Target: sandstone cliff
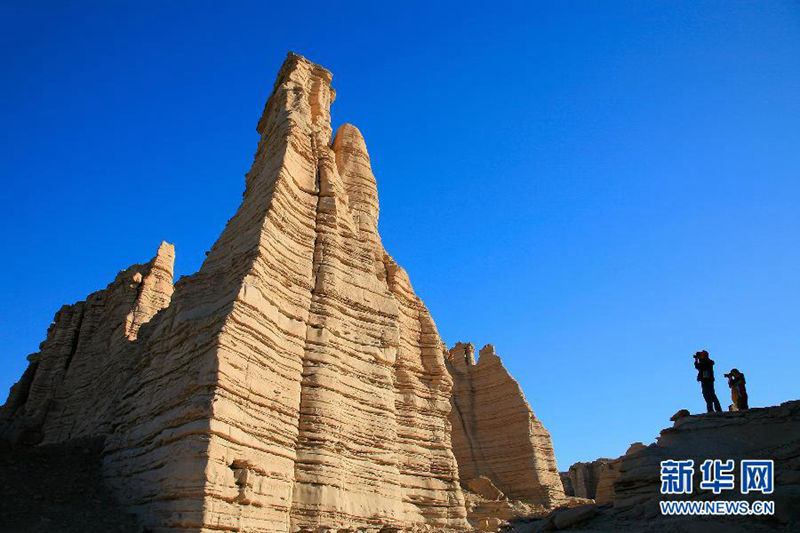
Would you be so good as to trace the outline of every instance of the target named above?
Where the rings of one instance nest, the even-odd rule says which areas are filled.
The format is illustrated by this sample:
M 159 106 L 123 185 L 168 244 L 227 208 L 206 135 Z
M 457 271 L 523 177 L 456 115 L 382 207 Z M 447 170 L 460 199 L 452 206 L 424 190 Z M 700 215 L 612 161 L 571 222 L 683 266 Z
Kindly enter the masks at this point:
M 173 300 L 146 341 L 136 384 L 129 388 L 120 410 L 121 425 L 107 444 L 107 471 L 130 503 L 161 528 L 211 528 L 258 531 L 311 530 L 317 528 L 466 527 L 465 512 L 447 427 L 451 381 L 445 369 L 441 341 L 428 311 L 414 293 L 407 276 L 383 249 L 377 232 L 378 212 L 377 191 L 364 141 L 356 127 L 343 125 L 332 140 L 329 108 L 335 97 L 329 71 L 291 53 L 282 68 L 257 128 L 261 138 L 252 168 L 247 177 L 243 203 L 211 250 L 199 272 L 177 284 Z
M 415 294 L 406 273 L 383 248 L 378 232 L 378 192 L 363 136 L 353 125 L 340 126 L 334 139 L 329 109 L 335 97 L 331 73 L 304 58 L 290 53 L 280 71 L 256 130 L 260 138 L 241 206 L 213 246 L 200 270 L 172 286 L 170 269 L 161 268 L 172 249 L 163 247 L 150 270 L 126 270 L 106 291 L 61 310 L 40 352 L 2 410 L 10 427 L 24 426 L 43 433 L 47 442 L 61 442 L 80 436 L 106 436 L 103 471 L 118 496 L 152 530 L 310 531 L 319 529 L 467 529 L 465 502 L 449 437 L 451 378 L 445 367 L 446 351 L 425 304 Z M 151 273 L 169 270 L 170 280 Z
M 635 443 L 630 446 L 625 455 L 615 459 L 602 458 L 586 463 L 579 462 L 572 465 L 567 472 L 562 472 L 561 477 L 564 484 L 566 495 L 595 500 L 599 504 L 604 504 L 612 501 L 614 497 L 614 483 L 620 475 L 620 468 L 624 457 L 634 453 L 645 447 L 642 443 Z
M 106 435 L 110 433 L 116 399 L 132 362 L 131 344 L 137 337 L 140 327 L 169 304 L 173 288 L 174 247 L 163 242 L 155 257 L 148 263 L 132 266 L 121 272 L 107 288 L 91 294 L 83 301 L 63 306 L 56 315 L 38 352 L 28 356 L 29 365 L 21 379 L 12 389 L 7 402 L 0 410 L 0 435 L 8 440 L 33 444 L 40 442 L 59 442 L 86 436 Z
M 551 507 L 564 501 L 565 496 L 557 468 L 550 435 L 533 413 L 518 384 L 507 371 L 491 345 L 487 345 L 480 352 L 477 364 L 474 355 L 474 347 L 470 344 L 459 343 L 449 351 L 448 366 L 454 382 L 450 419 L 453 429 L 452 443 L 462 481 L 485 476 L 509 499 Z

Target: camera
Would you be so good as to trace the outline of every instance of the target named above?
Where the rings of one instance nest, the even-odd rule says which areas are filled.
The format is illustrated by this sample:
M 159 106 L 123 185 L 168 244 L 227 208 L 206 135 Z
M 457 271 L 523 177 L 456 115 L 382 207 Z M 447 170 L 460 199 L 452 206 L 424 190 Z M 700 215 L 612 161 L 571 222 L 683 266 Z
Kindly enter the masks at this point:
M 725 378 L 729 378 L 729 380 L 732 376 L 732 374 L 731 373 L 727 373 L 723 375 Z

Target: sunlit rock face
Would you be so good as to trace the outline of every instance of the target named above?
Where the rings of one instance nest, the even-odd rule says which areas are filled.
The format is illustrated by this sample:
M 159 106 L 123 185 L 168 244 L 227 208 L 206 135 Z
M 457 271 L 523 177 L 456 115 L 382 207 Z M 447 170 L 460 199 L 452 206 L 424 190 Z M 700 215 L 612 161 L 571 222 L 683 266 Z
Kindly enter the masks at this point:
M 445 367 L 446 351 L 430 314 L 413 289 L 406 273 L 383 248 L 379 235 L 377 189 L 364 139 L 358 129 L 348 123 L 332 133 L 330 107 L 335 97 L 330 72 L 300 56 L 288 54 L 257 126 L 260 139 L 241 205 L 209 253 L 199 272 L 172 285 L 172 248 L 164 245 L 150 266 L 126 271 L 102 295 L 61 310 L 44 344 L 3 409 L 4 426 L 15 432 L 20 420 L 30 421 L 25 438 L 58 442 L 84 435 L 105 435 L 104 474 L 120 498 L 152 530 L 315 531 L 319 528 L 371 530 L 427 528 L 465 530 L 468 525 L 448 423 L 452 380 Z
M 131 349 L 141 327 L 169 304 L 173 289 L 174 246 L 162 242 L 155 257 L 146 263 L 134 265 L 119 273 L 107 287 L 91 294 L 83 301 L 63 306 L 56 314 L 39 351 L 28 356 L 29 366 L 18 383 L 12 389 L 7 402 L 0 410 L 0 437 L 13 442 L 31 444 L 59 442 L 90 436 L 108 435 L 116 418 L 115 407 L 134 360 Z
M 452 443 L 462 481 L 485 476 L 510 499 L 550 507 L 565 501 L 564 491 L 557 467 L 550 435 L 533 413 L 518 384 L 506 370 L 492 345 L 484 346 L 476 363 L 473 344 L 458 343 L 449 351 L 448 368 L 454 381 L 450 419 L 453 429 Z

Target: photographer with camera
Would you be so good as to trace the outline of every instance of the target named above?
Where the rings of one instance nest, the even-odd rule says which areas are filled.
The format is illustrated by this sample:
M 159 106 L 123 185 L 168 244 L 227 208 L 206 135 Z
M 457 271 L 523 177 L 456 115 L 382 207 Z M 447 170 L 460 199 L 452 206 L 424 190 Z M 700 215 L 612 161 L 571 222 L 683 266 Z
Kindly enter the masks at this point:
M 735 368 L 728 373 L 723 375 L 728 379 L 728 384 L 731 389 L 731 396 L 735 410 L 740 411 L 748 409 L 748 398 L 745 383 L 745 375 Z
M 707 351 L 697 351 L 693 358 L 695 359 L 694 366 L 698 370 L 697 381 L 701 382 L 702 393 L 707 405 L 707 412 L 722 412 L 721 406 L 714 389 L 714 373 L 713 371 L 714 361 L 710 359 Z

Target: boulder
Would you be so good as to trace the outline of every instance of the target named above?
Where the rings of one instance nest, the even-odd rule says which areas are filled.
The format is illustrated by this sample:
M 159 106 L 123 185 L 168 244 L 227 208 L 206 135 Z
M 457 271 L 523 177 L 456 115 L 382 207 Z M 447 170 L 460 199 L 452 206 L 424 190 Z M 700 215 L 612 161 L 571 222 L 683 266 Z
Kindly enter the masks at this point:
M 466 482 L 466 486 L 473 492 L 485 499 L 490 500 L 500 500 L 504 498 L 504 494 L 494 485 L 488 477 L 484 476 L 479 476 L 479 477 L 471 479 Z
M 686 417 L 691 416 L 689 411 L 686 409 L 681 409 L 675 413 L 670 419 L 672 421 L 676 421 L 682 418 Z
M 583 522 L 593 517 L 598 511 L 598 507 L 595 505 L 587 505 L 584 506 L 567 509 L 555 515 L 553 523 L 556 529 L 565 529 Z

